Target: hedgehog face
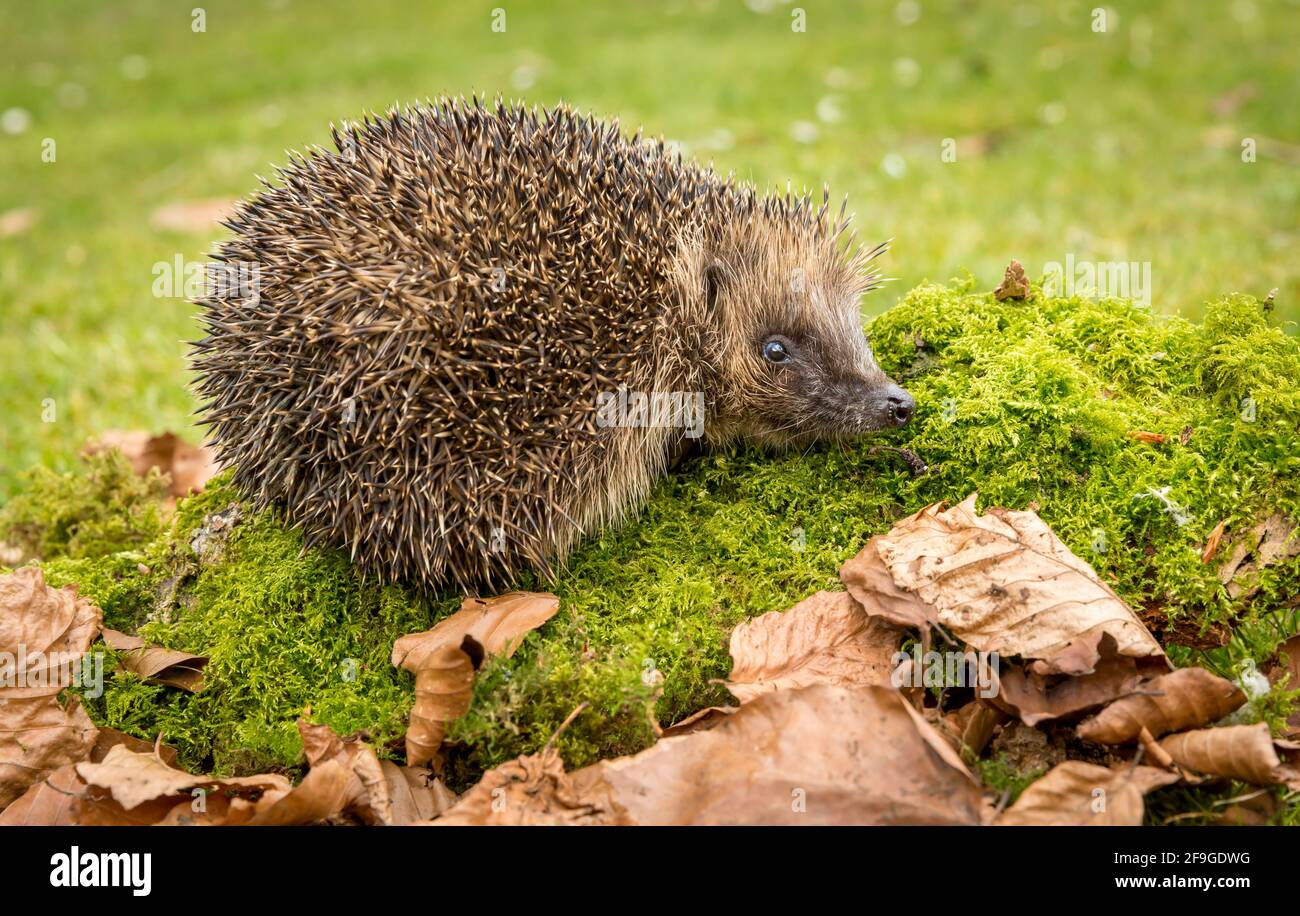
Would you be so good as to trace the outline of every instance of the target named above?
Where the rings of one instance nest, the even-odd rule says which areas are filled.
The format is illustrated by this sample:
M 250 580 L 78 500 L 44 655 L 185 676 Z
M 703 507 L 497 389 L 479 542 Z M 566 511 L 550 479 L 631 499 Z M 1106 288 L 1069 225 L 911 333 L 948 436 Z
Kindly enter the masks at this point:
M 815 257 L 792 262 L 787 251 L 777 252 L 785 257 L 762 260 L 712 273 L 706 280 L 706 294 L 719 327 L 722 349 L 717 362 L 716 420 L 727 438 L 738 436 L 776 447 L 797 446 L 820 440 L 842 440 L 907 424 L 915 410 L 914 398 L 880 371 L 862 329 L 859 302 L 864 282 L 860 272 L 838 255 L 823 265 Z

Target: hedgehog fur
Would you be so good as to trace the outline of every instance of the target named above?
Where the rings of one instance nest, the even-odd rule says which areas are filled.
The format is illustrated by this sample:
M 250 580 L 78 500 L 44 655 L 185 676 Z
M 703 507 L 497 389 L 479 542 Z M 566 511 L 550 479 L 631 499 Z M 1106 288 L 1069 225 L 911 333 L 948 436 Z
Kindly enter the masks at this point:
M 334 129 L 335 150 L 296 155 L 224 224 L 235 234 L 214 252 L 216 278 L 199 302 L 205 337 L 193 346 L 202 416 L 222 463 L 257 506 L 278 505 L 311 542 L 340 545 L 364 571 L 431 587 L 497 584 L 530 567 L 549 577 L 582 534 L 622 519 L 694 441 L 686 424 L 637 412 L 637 393 L 689 393 L 703 405 L 703 444 L 713 447 L 740 438 L 776 446 L 847 437 L 907 421 L 911 400 L 876 368 L 861 328 L 859 298 L 876 280 L 867 265 L 883 248 L 845 247 L 846 218 L 806 195 L 765 196 L 674 155 L 662 141 L 649 141 L 563 107 L 547 111 L 500 103 L 442 99 Z M 633 404 L 615 424 L 601 415 L 601 404 Z

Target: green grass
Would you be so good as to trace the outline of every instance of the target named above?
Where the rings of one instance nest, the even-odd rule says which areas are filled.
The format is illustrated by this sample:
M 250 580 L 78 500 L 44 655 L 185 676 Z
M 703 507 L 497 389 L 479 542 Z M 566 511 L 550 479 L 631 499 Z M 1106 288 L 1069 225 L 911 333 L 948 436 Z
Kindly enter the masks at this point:
M 1253 593 L 1232 600 L 1200 553 L 1212 528 L 1226 520 L 1228 533 L 1219 560 L 1256 520 L 1278 510 L 1300 519 L 1300 340 L 1284 334 L 1251 296 L 1231 296 L 1211 304 L 1202 323 L 1158 318 L 1126 301 L 1042 297 L 999 303 L 967 282 L 918 288 L 871 325 L 883 367 L 905 381 L 918 399 L 917 421 L 878 440 L 774 456 L 743 448 L 693 457 L 660 484 L 646 507 L 631 522 L 587 540 L 553 586 L 562 608 L 509 659 L 492 661 L 477 677 L 472 709 L 451 728 L 456 784 L 469 784 L 483 768 L 542 747 L 574 707 L 591 704 L 558 741 L 570 766 L 641 749 L 653 741 L 650 715 L 667 725 L 704 706 L 727 702 L 728 636 L 735 624 L 836 585 L 838 566 L 905 513 L 979 489 L 981 506 L 1036 507 L 1045 521 L 1155 628 L 1174 621 L 1191 638 L 1219 623 L 1236 628 L 1232 644 L 1206 653 L 1170 643 L 1171 656 L 1229 675 L 1245 656 L 1262 666 L 1299 623 L 1293 601 L 1300 586 L 1300 556 L 1264 569 Z M 160 533 L 154 519 L 138 512 L 120 536 L 129 550 L 117 553 L 64 520 L 83 518 L 90 532 L 102 531 L 100 516 L 82 511 L 83 501 L 102 502 L 103 457 L 78 474 L 37 476 L 0 520 L 0 540 L 15 524 L 55 551 L 44 564 L 51 584 L 75 583 L 104 609 L 107 626 L 134 629 L 169 647 L 210 656 L 203 693 L 192 696 L 118 675 L 88 708 L 95 720 L 148 738 L 162 732 L 188 765 L 232 772 L 296 767 L 300 745 L 292 723 L 304 706 L 341 733 L 364 728 L 382 750 L 401 733 L 412 696 L 412 676 L 387 664 L 392 641 L 456 609 L 460 599 L 362 582 L 340 553 L 301 549 L 301 537 L 268 513 L 238 523 L 220 564 L 203 566 L 190 550 L 193 529 L 240 497 L 221 481 L 181 504 L 176 520 Z M 932 468 L 916 478 L 891 453 L 870 451 L 880 441 L 914 449 Z M 1257 715 L 1278 722 L 1290 709 L 1279 694 Z M 1171 440 L 1155 446 L 1130 437 L 1131 430 L 1167 433 Z M 136 490 L 123 482 L 123 499 L 134 505 Z M 1150 493 L 1165 488 L 1174 511 Z M 42 537 L 40 529 L 60 524 L 57 537 Z
M 692 2 L 595 4 L 566 0 L 507 5 L 506 32 L 492 32 L 492 2 L 206 2 L 206 33 L 191 32 L 190 4 L 51 0 L 0 7 L 0 109 L 21 108 L 31 119 L 24 132 L 0 134 L 0 213 L 28 208 L 38 214 L 33 228 L 0 241 L 0 500 L 33 463 L 67 470 L 86 437 L 110 427 L 187 430 L 192 420 L 183 342 L 196 336 L 193 308 L 183 300 L 152 295 L 155 263 L 202 259 L 220 229 L 172 232 L 152 226 L 149 214 L 171 202 L 242 196 L 291 149 L 326 140 L 328 123 L 437 93 L 502 93 L 545 105 L 564 100 L 681 142 L 689 153 L 764 186 L 821 185 L 848 195 L 863 237 L 896 239 L 885 269 L 900 281 L 866 300 L 868 313 L 880 313 L 920 281 L 970 269 L 990 289 L 1012 255 L 1034 272 L 1064 258 L 1151 262 L 1155 310 L 1197 315 L 1202 303 L 1234 290 L 1261 296 L 1278 286 L 1278 315 L 1300 317 L 1300 281 L 1294 271 L 1300 192 L 1300 111 L 1293 49 L 1300 44 L 1300 7 L 1295 2 L 1117 3 L 1107 33 L 1092 32 L 1091 3 L 920 2 L 920 20 L 903 26 L 892 3 L 802 2 L 808 31 L 791 31 L 791 5 Z M 1257 139 L 1258 162 L 1241 162 L 1242 137 Z M 1215 103 L 1242 86 L 1250 90 L 1231 112 Z M 793 139 L 797 121 L 817 125 L 811 143 Z M 957 162 L 940 161 L 943 139 L 957 139 Z M 56 141 L 56 162 L 41 161 L 44 139 Z M 982 156 L 971 137 L 990 141 Z

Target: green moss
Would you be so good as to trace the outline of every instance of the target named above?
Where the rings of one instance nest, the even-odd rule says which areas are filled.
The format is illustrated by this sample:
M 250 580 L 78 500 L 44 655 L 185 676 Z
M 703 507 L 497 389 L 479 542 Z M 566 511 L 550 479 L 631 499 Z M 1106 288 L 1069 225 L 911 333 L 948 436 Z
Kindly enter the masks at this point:
M 949 287 L 922 286 L 871 325 L 882 366 L 909 386 L 920 405 L 914 424 L 871 442 L 778 455 L 743 449 L 694 456 L 661 483 L 637 519 L 584 543 L 554 585 L 562 610 L 509 660 L 493 660 L 479 673 L 471 711 L 451 728 L 456 778 L 468 782 L 483 768 L 541 747 L 577 705 L 590 704 L 558 742 L 570 766 L 637 750 L 654 740 L 650 716 L 666 725 L 704 706 L 726 702 L 727 637 L 734 624 L 836 584 L 836 569 L 870 536 L 932 501 L 981 492 L 980 505 L 1037 506 L 1043 518 L 1150 620 L 1177 620 L 1188 633 L 1217 624 L 1269 624 L 1274 635 L 1296 624 L 1285 608 L 1300 587 L 1300 559 L 1265 570 L 1252 597 L 1231 600 L 1200 552 L 1213 526 L 1226 519 L 1229 538 L 1275 510 L 1300 517 L 1300 343 L 1270 325 L 1255 300 L 1238 295 L 1210 305 L 1204 323 L 1160 319 L 1127 302 L 1042 298 L 1003 302 L 972 292 L 970 280 Z M 199 562 L 189 543 L 206 518 L 238 502 L 238 494 L 222 481 L 183 503 L 169 528 L 133 553 L 57 561 L 48 566 L 52 580 L 77 582 L 115 620 L 163 644 L 210 656 L 205 690 L 194 697 L 118 675 L 91 708 L 95 719 L 145 737 L 162 732 L 187 764 L 229 772 L 297 766 L 301 749 L 292 723 L 304 706 L 341 733 L 364 728 L 381 747 L 400 734 L 412 696 L 412 677 L 389 666 L 391 643 L 456 609 L 459 598 L 361 582 L 338 552 L 309 549 L 271 513 L 244 518 L 235 525 L 219 562 Z M 1246 654 L 1263 664 L 1273 642 L 1240 639 L 1209 660 L 1227 670 Z M 915 479 L 896 455 L 870 448 L 881 443 L 908 447 L 930 464 L 931 473 Z M 1128 435 L 1136 430 L 1166 434 L 1169 441 L 1153 446 Z M 546 587 L 526 576 L 518 587 Z
M 166 493 L 166 480 L 154 470 L 145 478 L 136 477 L 126 459 L 115 449 L 85 458 L 78 469 L 63 474 L 38 466 L 24 474 L 23 491 L 0 509 L 0 541 L 20 550 L 24 556 L 48 560 L 60 557 L 93 558 L 140 547 L 157 537 L 162 527 L 160 501 Z

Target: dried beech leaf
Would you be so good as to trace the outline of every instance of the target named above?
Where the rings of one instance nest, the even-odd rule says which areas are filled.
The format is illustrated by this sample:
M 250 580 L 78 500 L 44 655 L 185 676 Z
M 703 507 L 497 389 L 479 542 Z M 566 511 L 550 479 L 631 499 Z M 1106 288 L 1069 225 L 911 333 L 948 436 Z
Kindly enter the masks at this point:
M 6 654 L 0 665 L 0 699 L 52 697 L 70 685 L 81 658 L 99 633 L 102 622 L 102 611 L 91 602 L 79 596 L 71 586 L 56 590 L 45 585 L 41 567 L 29 566 L 0 577 L 0 650 Z
M 936 503 L 899 522 L 889 533 L 876 539 L 880 558 L 899 587 L 912 591 L 936 610 L 939 622 L 957 637 L 978 650 L 1045 660 L 1077 647 L 1080 640 L 1100 631 L 1114 636 L 1120 655 L 1164 659 L 1160 646 L 1134 614 L 1086 563 L 1071 553 L 1034 512 L 993 509 L 981 517 L 975 510 L 975 493 L 946 512 Z
M 1002 282 L 994 291 L 995 298 L 1000 301 L 1010 298 L 1015 299 L 1026 299 L 1030 293 L 1030 285 L 1022 264 L 1013 258 L 1006 270 Z
M 94 744 L 97 731 L 75 696 L 62 703 L 57 696 L 80 672 L 82 658 L 97 635 L 103 618 L 100 610 L 69 587 L 57 590 L 46 586 L 40 567 L 26 567 L 0 577 L 0 683 L 0 809 L 9 804 L 53 770 L 86 758 Z
M 879 556 L 879 537 L 872 537 L 858 554 L 841 567 L 839 575 L 849 594 L 858 601 L 869 615 L 881 618 L 898 626 L 919 629 L 928 646 L 928 631 L 939 622 L 936 611 L 914 594 L 899 587 Z
M 230 216 L 235 207 L 235 203 L 226 199 L 201 199 L 186 201 L 177 201 L 160 206 L 150 214 L 150 224 L 156 228 L 188 233 L 206 233 L 215 229 L 220 222 Z
M 122 744 L 111 748 L 101 763 L 83 762 L 75 765 L 76 773 L 87 785 L 107 789 L 114 801 L 129 811 L 150 802 L 184 796 L 187 805 L 193 789 L 206 788 L 209 796 L 218 793 L 231 794 L 260 795 L 267 792 L 286 792 L 291 786 L 286 778 L 278 774 L 265 774 L 245 777 L 223 778 L 190 774 L 170 766 L 154 753 L 137 753 Z
M 853 687 L 818 685 L 762 694 L 707 731 L 662 740 L 637 755 L 599 763 L 573 774 L 584 779 L 598 775 L 636 823 L 675 825 L 746 824 L 978 824 L 981 818 L 980 789 L 955 752 L 896 690 L 877 686 Z
M 470 655 L 459 646 L 444 646 L 431 655 L 422 655 L 423 665 L 416 671 L 415 697 L 405 741 L 407 760 L 410 765 L 420 766 L 435 760 L 444 738 L 447 724 L 468 712 L 471 703 L 475 668 Z M 464 641 L 472 644 L 472 638 L 467 636 Z
M 998 690 L 993 702 L 1020 717 L 1021 721 L 1030 726 L 1046 721 L 1081 715 L 1132 693 L 1138 688 L 1141 678 L 1136 659 L 1118 654 L 1118 646 L 1110 633 L 1101 633 L 1099 642 L 1081 655 L 1068 654 L 1058 655 L 1054 662 L 1068 662 L 1065 673 L 1059 670 L 1060 665 L 1040 666 L 1040 662 L 1024 667 L 1004 662 L 1000 665 Z M 1086 655 L 1095 657 L 1086 671 L 1079 671 L 1073 662 Z
M 1288 692 L 1300 690 L 1300 636 L 1294 636 L 1279 649 L 1286 661 L 1286 665 L 1282 672 L 1289 676 L 1285 687 Z M 1300 708 L 1296 708 L 1287 719 L 1287 736 L 1300 736 Z
M 391 663 L 416 674 L 416 698 L 406 739 L 407 760 L 411 766 L 428 764 L 435 759 L 445 734 L 445 724 L 467 713 L 471 699 L 474 673 L 484 654 L 511 656 L 527 634 L 549 620 L 558 611 L 559 599 L 548 593 L 515 592 L 489 599 L 466 598 L 457 612 L 427 631 L 403 636 L 394 643 Z
M 558 753 L 548 747 L 540 754 L 523 756 L 492 769 L 447 812 L 432 823 L 437 826 L 465 825 L 484 826 L 527 825 L 625 825 L 631 823 L 626 811 L 614 798 L 610 788 L 593 768 L 567 775 Z
M 881 619 L 869 617 L 861 605 L 846 592 L 818 592 L 784 612 L 770 612 L 733 628 L 729 649 L 734 664 L 726 688 L 743 703 L 765 692 L 820 684 L 855 685 L 890 685 L 893 657 L 902 642 L 903 630 Z
M 388 779 L 374 751 L 368 745 L 356 738 L 343 739 L 326 726 L 300 719 L 297 724 L 309 766 L 314 769 L 329 761 L 334 761 L 350 770 L 352 778 L 339 813 L 354 815 L 367 824 L 378 825 L 391 825 L 394 820 Z
M 1274 514 L 1249 530 L 1236 542 L 1228 560 L 1219 569 L 1219 579 L 1225 585 L 1230 598 L 1253 594 L 1259 571 L 1263 568 L 1300 555 L 1300 532 L 1291 520 L 1280 514 Z
M 1155 737 L 1217 721 L 1241 706 L 1246 700 L 1245 695 L 1232 683 L 1202 668 L 1183 668 L 1140 684 L 1137 692 L 1116 701 L 1078 726 L 1077 732 L 1080 737 L 1103 744 L 1121 744 L 1135 741 L 1144 727 Z
M 715 706 L 702 709 L 662 730 L 661 738 L 680 736 L 710 729 L 737 711 L 739 707 L 732 706 L 724 707 Z
M 1143 796 L 1153 789 L 1179 781 L 1177 775 L 1152 767 L 1129 767 L 1114 770 L 1080 761 L 1065 761 L 1026 788 L 1017 801 L 996 820 L 997 826 L 1140 826 L 1144 815 Z
M 1199 773 L 1261 785 L 1283 784 L 1300 791 L 1300 753 L 1288 742 L 1275 742 L 1265 723 L 1251 725 L 1226 726 L 1184 732 L 1166 737 L 1159 744 L 1179 766 Z
M 107 628 L 103 632 L 104 642 L 123 653 L 120 664 L 122 668 L 148 682 L 161 684 L 194 693 L 201 689 L 203 681 L 202 669 L 209 662 L 206 657 L 168 649 L 148 643 L 141 638 Z
M 70 826 L 78 823 L 79 800 L 86 787 L 84 782 L 76 775 L 75 767 L 69 764 L 52 771 L 42 780 L 31 786 L 18 798 L 0 812 L 0 826 Z
M 395 826 L 404 826 L 431 820 L 449 810 L 456 802 L 457 798 L 429 769 L 418 767 L 402 767 L 390 761 L 382 761 L 381 765 L 388 787 L 388 793 L 392 803 L 392 818 L 390 823 Z
M 446 646 L 460 647 L 465 636 L 471 636 L 490 655 L 511 656 L 528 633 L 540 627 L 558 612 L 559 598 L 549 593 L 515 592 L 489 599 L 466 598 L 459 610 L 427 631 L 403 636 L 395 642 L 392 654 L 392 664 L 416 673 L 423 665 L 425 658 Z
M 190 445 L 169 431 L 156 436 L 144 431 L 109 430 L 87 443 L 85 451 L 92 453 L 109 449 L 118 449 L 132 466 L 135 473 L 143 477 L 155 468 L 170 478 L 169 491 L 172 497 L 181 497 L 202 491 L 208 480 L 221 469 L 210 447 Z

